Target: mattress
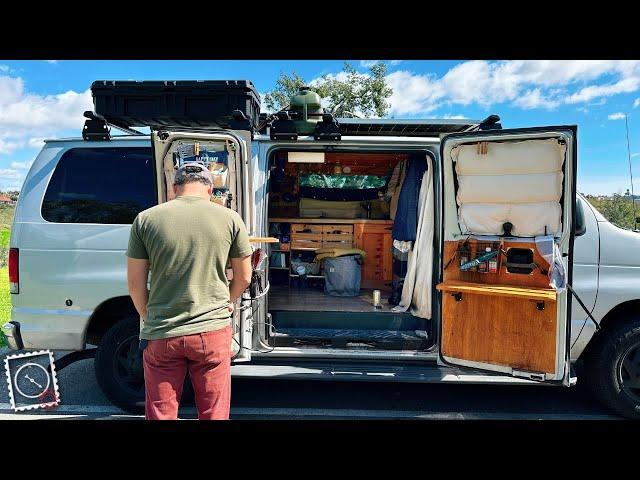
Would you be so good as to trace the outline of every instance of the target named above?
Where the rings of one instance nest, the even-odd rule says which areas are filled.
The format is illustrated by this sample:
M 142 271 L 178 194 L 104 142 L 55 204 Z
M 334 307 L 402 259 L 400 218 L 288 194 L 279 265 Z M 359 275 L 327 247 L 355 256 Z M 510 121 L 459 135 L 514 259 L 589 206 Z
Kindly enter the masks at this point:
M 509 222 L 513 224 L 512 235 L 523 237 L 560 233 L 561 229 L 562 210 L 560 205 L 563 189 L 563 165 L 567 146 L 554 139 L 542 139 L 513 142 L 489 142 L 484 153 L 474 144 L 458 146 L 452 152 L 458 185 L 456 196 L 460 228 L 463 234 L 503 235 L 503 224 Z

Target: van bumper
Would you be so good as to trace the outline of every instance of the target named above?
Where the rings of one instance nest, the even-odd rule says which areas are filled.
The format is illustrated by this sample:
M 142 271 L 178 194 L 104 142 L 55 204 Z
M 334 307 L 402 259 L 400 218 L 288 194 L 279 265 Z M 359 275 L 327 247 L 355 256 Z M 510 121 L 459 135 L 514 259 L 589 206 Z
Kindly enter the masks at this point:
M 14 321 L 10 321 L 1 326 L 2 333 L 6 339 L 7 344 L 10 349 L 15 350 L 20 350 L 24 348 L 20 332 L 20 324 Z

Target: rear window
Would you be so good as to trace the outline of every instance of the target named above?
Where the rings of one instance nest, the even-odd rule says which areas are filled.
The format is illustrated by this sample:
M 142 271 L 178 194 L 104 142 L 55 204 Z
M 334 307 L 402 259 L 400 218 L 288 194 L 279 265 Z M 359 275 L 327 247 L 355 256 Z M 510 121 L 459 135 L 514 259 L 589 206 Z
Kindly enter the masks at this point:
M 50 222 L 67 223 L 131 224 L 138 213 L 156 204 L 157 200 L 151 148 L 135 147 L 126 148 L 78 148 L 67 151 L 58 162 L 44 197 L 41 212 L 44 219 Z

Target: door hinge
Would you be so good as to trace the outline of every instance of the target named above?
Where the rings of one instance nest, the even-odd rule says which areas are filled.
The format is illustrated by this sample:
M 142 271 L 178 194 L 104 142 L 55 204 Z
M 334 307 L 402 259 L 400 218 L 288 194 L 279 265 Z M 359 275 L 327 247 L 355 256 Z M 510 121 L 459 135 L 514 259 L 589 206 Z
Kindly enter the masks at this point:
M 541 381 L 545 381 L 546 377 L 545 373 L 533 372 L 523 371 L 519 371 L 514 369 L 513 371 L 512 369 L 512 376 L 526 378 L 532 380 Z

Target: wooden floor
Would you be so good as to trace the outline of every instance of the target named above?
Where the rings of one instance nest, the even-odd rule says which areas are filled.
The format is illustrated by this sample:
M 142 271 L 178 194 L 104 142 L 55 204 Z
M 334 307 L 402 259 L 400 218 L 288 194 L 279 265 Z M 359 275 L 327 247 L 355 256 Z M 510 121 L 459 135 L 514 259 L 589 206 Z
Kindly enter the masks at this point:
M 378 309 L 373 308 L 372 290 L 361 289 L 359 297 L 335 297 L 324 294 L 322 287 L 304 287 L 271 285 L 268 298 L 269 310 L 290 311 L 330 311 L 353 312 L 369 312 L 390 313 L 393 306 L 388 303 L 389 292 L 381 291 L 382 308 Z

